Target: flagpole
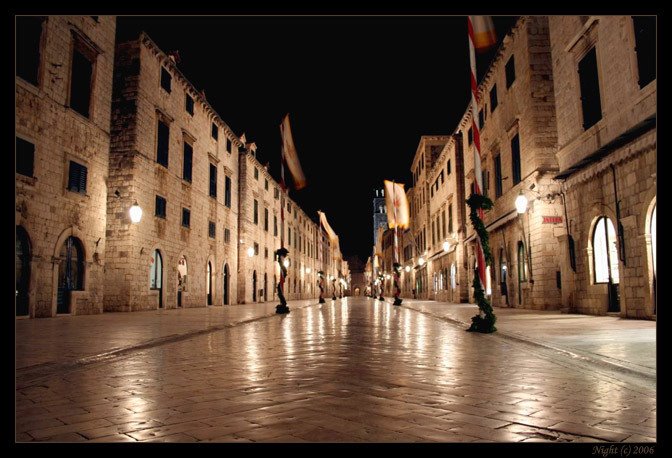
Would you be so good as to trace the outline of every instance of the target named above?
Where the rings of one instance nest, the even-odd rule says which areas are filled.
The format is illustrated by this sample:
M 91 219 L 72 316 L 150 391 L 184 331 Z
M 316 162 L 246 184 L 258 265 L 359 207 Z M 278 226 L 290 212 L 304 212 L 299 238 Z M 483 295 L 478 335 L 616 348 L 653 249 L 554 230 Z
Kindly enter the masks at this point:
M 290 253 L 288 251 L 284 246 L 284 211 L 285 203 L 282 197 L 285 192 L 288 200 L 288 193 L 286 193 L 287 188 L 285 183 L 284 172 L 284 141 L 281 150 L 281 197 L 280 201 L 281 205 L 281 224 L 280 247 L 276 252 L 276 256 L 280 271 L 279 281 L 277 287 L 278 296 L 281 302 L 276 307 L 276 313 L 280 314 L 289 313 L 289 307 L 287 306 L 287 302 L 284 296 L 284 285 L 287 274 L 287 268 L 285 265 L 286 256 Z M 284 138 L 284 130 L 282 122 L 280 125 L 281 135 L 284 140 Z
M 469 55 L 470 61 L 471 112 L 474 147 L 474 191 L 467 202 L 471 208 L 472 224 L 477 233 L 477 243 L 476 247 L 477 267 L 474 280 L 474 294 L 479 306 L 479 315 L 472 318 L 472 324 L 469 330 L 478 330 L 484 332 L 493 332 L 496 328 L 494 327 L 495 317 L 491 305 L 483 293 L 486 283 L 486 267 L 485 248 L 490 253 L 487 243 L 487 230 L 479 231 L 479 226 L 483 227 L 484 212 L 483 206 L 488 204 L 488 208 L 492 205 L 488 198 L 482 195 L 483 183 L 482 178 L 480 132 L 478 113 L 478 87 L 476 67 L 474 31 L 474 26 L 471 16 L 467 16 L 468 24 Z M 478 211 L 474 213 L 474 205 Z M 477 226 L 476 222 L 481 223 Z
M 394 287 L 395 289 L 393 305 L 399 306 L 403 302 L 400 297 L 401 289 L 399 284 L 401 267 L 399 261 L 398 226 L 396 192 L 396 182 L 392 182 L 393 197 L 392 201 L 394 210 L 394 243 L 394 255 L 395 261 L 393 264 L 393 269 Z

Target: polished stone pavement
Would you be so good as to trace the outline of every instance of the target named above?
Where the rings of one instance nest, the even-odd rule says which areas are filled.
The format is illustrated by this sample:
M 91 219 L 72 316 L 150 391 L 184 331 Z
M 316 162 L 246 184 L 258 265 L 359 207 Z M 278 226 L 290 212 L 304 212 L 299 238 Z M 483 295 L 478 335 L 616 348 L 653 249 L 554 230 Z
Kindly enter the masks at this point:
M 464 304 L 405 301 L 401 307 L 362 297 L 317 304 L 309 301 L 290 302 L 291 314 L 278 317 L 272 303 L 132 313 L 111 313 L 95 316 L 68 316 L 42 320 L 16 320 L 16 441 L 86 441 L 347 442 L 563 442 L 568 441 L 651 442 L 656 440 L 656 394 L 650 371 L 655 374 L 655 322 L 648 322 L 497 309 L 499 332 L 488 335 L 467 333 L 459 322 L 473 314 Z M 652 356 L 630 362 L 629 342 L 647 349 L 653 338 Z

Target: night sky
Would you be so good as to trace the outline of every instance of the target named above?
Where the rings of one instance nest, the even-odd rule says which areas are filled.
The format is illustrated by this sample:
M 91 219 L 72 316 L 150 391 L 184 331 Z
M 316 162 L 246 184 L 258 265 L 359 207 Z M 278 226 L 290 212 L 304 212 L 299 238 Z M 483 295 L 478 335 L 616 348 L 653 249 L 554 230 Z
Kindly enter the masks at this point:
M 285 113 L 290 113 L 293 137 L 309 185 L 301 191 L 290 190 L 290 196 L 317 222 L 316 210 L 325 211 L 330 223 L 339 236 L 344 256 L 358 255 L 363 261 L 370 254 L 372 243 L 372 192 L 388 178 L 411 185 L 410 166 L 421 135 L 445 135 L 453 132 L 470 99 L 466 16 L 384 17 L 343 16 L 297 17 L 230 16 L 212 17 L 183 17 L 119 16 L 117 27 L 117 41 L 131 38 L 144 29 L 164 52 L 178 50 L 182 60 L 178 67 L 197 89 L 204 89 L 208 101 L 238 136 L 244 132 L 248 141 L 257 143 L 257 157 L 262 164 L 270 161 L 271 174 L 278 180 L 281 139 L 278 127 Z M 515 21 L 513 16 L 495 16 L 494 20 L 500 40 Z M 495 53 L 493 50 L 478 58 L 479 80 Z

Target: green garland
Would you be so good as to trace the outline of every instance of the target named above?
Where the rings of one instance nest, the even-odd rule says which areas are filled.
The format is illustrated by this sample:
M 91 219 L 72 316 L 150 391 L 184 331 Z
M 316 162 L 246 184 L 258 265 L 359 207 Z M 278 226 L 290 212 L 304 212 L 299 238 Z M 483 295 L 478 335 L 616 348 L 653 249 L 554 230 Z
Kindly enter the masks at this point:
M 496 318 L 492 307 L 485 295 L 476 270 L 472 284 L 474 291 L 474 296 L 479 307 L 479 313 L 472 318 L 472 323 L 468 331 L 473 332 L 491 333 L 497 330 L 495 326 Z M 492 208 L 493 204 L 491 200 L 485 196 L 472 193 L 466 202 L 470 208 L 470 219 L 477 234 L 480 239 L 483 250 L 486 266 L 493 264 L 493 259 L 489 244 L 489 238 L 488 233 L 483 222 L 478 215 L 478 209 L 488 210 Z

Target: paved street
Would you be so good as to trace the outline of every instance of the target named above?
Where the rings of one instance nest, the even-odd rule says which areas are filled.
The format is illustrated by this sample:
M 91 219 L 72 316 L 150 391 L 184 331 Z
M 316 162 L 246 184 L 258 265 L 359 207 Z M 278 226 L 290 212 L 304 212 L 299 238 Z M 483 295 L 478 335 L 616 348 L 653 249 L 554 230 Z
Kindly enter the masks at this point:
M 647 375 L 630 365 L 627 374 L 606 364 L 590 366 L 591 361 L 552 347 L 531 344 L 515 337 L 516 327 L 502 314 L 499 333 L 487 335 L 469 333 L 434 305 L 408 301 L 401 308 L 367 298 L 349 298 L 320 305 L 304 302 L 290 303 L 292 314 L 275 316 L 271 304 L 66 317 L 17 321 L 16 441 L 309 442 L 563 442 L 568 441 L 647 442 L 656 441 L 656 386 Z M 627 322 L 643 328 L 656 328 L 652 322 Z M 587 356 L 597 349 L 584 347 L 576 350 Z

